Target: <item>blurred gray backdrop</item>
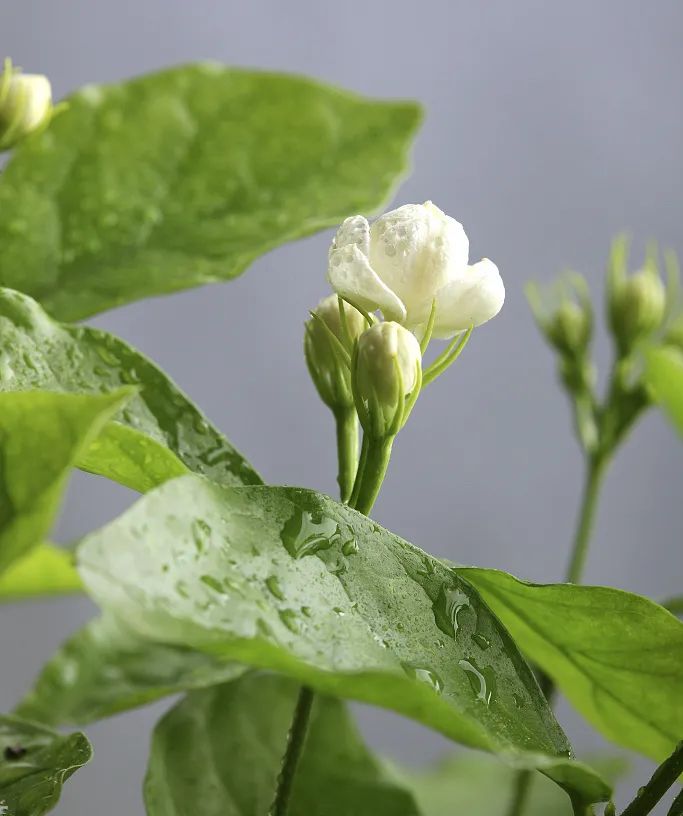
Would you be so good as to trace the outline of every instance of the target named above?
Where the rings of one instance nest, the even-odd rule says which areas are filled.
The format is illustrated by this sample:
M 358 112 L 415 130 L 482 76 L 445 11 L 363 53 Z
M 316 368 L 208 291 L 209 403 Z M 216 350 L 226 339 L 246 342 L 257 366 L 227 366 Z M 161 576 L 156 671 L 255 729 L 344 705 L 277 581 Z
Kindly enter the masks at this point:
M 398 192 L 397 202 L 432 200 L 466 225 L 474 257 L 489 256 L 500 266 L 509 296 L 500 318 L 478 331 L 458 365 L 425 394 L 401 437 L 375 514 L 379 521 L 426 549 L 460 562 L 499 567 L 527 578 L 550 582 L 562 576 L 580 487 L 581 464 L 564 398 L 557 387 L 552 356 L 537 335 L 521 290 L 527 278 L 549 280 L 568 265 L 586 273 L 596 297 L 601 297 L 602 272 L 611 237 L 624 228 L 633 234 L 637 260 L 648 238 L 683 252 L 683 3 L 679 0 L 571 0 L 468 0 L 389 1 L 240 0 L 0 0 L 0 51 L 28 70 L 49 74 L 59 98 L 87 81 L 110 82 L 179 62 L 210 58 L 236 64 L 305 73 L 372 96 L 418 98 L 428 116 L 415 147 L 412 174 Z M 312 486 L 335 495 L 335 467 L 331 420 L 309 384 L 301 352 L 302 325 L 308 310 L 324 293 L 328 232 L 278 250 L 261 259 L 238 281 L 128 306 L 92 321 L 132 342 L 166 368 L 270 482 Z M 652 410 L 620 453 L 608 478 L 586 579 L 658 597 L 682 591 L 683 483 L 683 447 L 659 415 Z M 94 763 L 69 782 L 57 814 L 141 814 L 140 782 L 144 772 L 150 729 L 164 707 L 160 705 L 88 728 L 97 752 Z M 0 710 L 8 710 L 55 646 L 93 613 L 87 600 L 68 599 L 7 607 L 0 610 Z M 67 541 L 109 520 L 133 500 L 132 495 L 98 478 L 76 475 L 56 535 Z M 389 754 L 417 765 L 447 749 L 446 741 L 386 713 L 362 708 L 358 715 L 371 743 Z M 559 715 L 580 753 L 603 744 L 564 704 Z M 649 773 L 650 765 L 639 761 L 635 775 L 620 792 L 621 803 Z M 603 371 L 609 347 L 603 335 L 597 344 Z

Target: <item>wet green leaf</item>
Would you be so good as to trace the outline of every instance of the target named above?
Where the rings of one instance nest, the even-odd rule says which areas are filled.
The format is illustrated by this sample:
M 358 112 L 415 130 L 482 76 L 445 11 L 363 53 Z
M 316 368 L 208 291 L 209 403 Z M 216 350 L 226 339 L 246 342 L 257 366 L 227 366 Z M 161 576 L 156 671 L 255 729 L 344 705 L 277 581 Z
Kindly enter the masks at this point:
M 40 306 L 28 296 L 9 290 L 0 290 L 0 391 L 40 390 L 100 393 L 125 385 L 134 385 L 139 391 L 78 457 L 78 465 L 83 469 L 105 476 L 141 492 L 189 470 L 205 474 L 221 484 L 257 484 L 261 480 L 244 459 L 161 370 L 141 354 L 118 338 L 97 329 L 60 324 L 52 321 Z M 43 446 L 38 435 L 35 444 Z
M 0 603 L 44 596 L 62 595 L 81 591 L 82 584 L 74 565 L 73 553 L 50 544 L 41 544 L 16 561 L 0 575 Z
M 468 583 L 439 562 L 354 511 L 312 491 L 283 488 L 225 488 L 193 475 L 171 481 L 147 495 L 119 519 L 83 541 L 78 550 L 79 569 L 87 588 L 100 605 L 124 619 L 144 637 L 197 649 L 257 667 L 280 671 L 330 695 L 353 698 L 396 710 L 468 745 L 495 752 L 517 767 L 536 767 L 590 800 L 606 797 L 610 788 L 583 765 L 568 759 L 569 746 L 527 666 L 508 635 Z
M 45 539 L 54 520 L 69 473 L 77 460 L 109 419 L 132 395 L 128 387 L 109 394 L 91 395 L 62 394 L 36 391 L 32 392 L 0 393 L 0 572 Z
M 501 816 L 508 812 L 513 796 L 516 778 L 514 770 L 483 754 L 467 753 L 458 753 L 445 758 L 431 767 L 421 770 L 410 769 L 391 763 L 385 763 L 388 772 L 395 781 L 413 794 L 419 807 L 421 816 L 444 816 L 448 814 L 467 816 Z M 538 774 L 533 777 L 529 795 L 523 811 L 524 816 L 572 816 L 573 810 L 570 802 L 560 789 L 549 780 Z M 628 767 L 625 759 L 604 757 L 591 758 L 589 763 L 606 778 L 613 782 L 625 773 Z
M 668 416 L 675 427 L 683 436 L 683 352 L 677 348 L 669 346 L 649 350 L 646 356 L 645 378 L 656 400 Z
M 217 64 L 199 64 L 168 70 L 110 86 L 89 85 L 68 99 L 68 106 L 43 134 L 29 139 L 16 151 L 0 179 L 0 284 L 32 294 L 55 317 L 72 321 L 134 300 L 236 277 L 257 257 L 281 244 L 336 224 L 347 215 L 380 207 L 406 169 L 408 149 L 421 118 L 416 104 L 369 100 L 305 78 L 223 67 Z
M 18 715 L 50 725 L 82 724 L 149 703 L 173 693 L 222 683 L 244 673 L 245 668 L 220 657 L 177 646 L 148 641 L 137 636 L 111 615 L 94 620 L 67 640 L 43 669 L 35 685 L 17 708 Z
M 613 742 L 660 761 L 672 752 L 683 731 L 683 623 L 666 610 L 646 598 L 616 589 L 565 584 L 543 585 L 525 583 L 503 572 L 474 568 L 459 568 L 458 573 L 472 583 L 510 632 L 521 649 L 552 678 L 574 706 L 592 725 Z
M 13 717 L 2 716 L 0 720 L 0 805 L 4 805 L 7 816 L 39 816 L 51 810 L 58 802 L 63 784 L 90 759 L 92 752 L 89 742 L 83 734 L 78 733 L 62 736 L 44 727 Z
M 271 805 L 299 686 L 294 681 L 278 676 L 249 674 L 241 680 L 190 694 L 163 718 L 155 730 L 144 791 L 148 816 L 177 816 L 193 812 L 200 801 L 202 816 L 264 816 Z M 295 816 L 419 816 L 412 795 L 387 779 L 384 770 L 365 746 L 343 703 L 330 697 L 317 697 L 313 705 L 309 731 L 294 785 L 289 813 Z

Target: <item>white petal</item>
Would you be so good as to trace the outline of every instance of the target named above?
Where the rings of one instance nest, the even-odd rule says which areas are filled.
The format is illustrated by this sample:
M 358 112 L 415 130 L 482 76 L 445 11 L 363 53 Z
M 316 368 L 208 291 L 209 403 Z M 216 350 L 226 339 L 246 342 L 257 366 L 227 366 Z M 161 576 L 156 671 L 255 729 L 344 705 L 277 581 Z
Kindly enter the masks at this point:
M 330 255 L 338 249 L 351 245 L 356 245 L 364 256 L 369 257 L 370 226 L 367 220 L 362 215 L 357 215 L 345 219 L 339 228 L 332 242 L 329 253 Z
M 503 306 L 505 295 L 504 285 L 496 265 L 488 259 L 483 259 L 477 263 L 466 268 L 463 274 L 444 286 L 437 294 L 437 309 L 433 337 L 449 338 L 472 325 L 479 326 L 496 316 Z
M 355 243 L 337 248 L 333 248 L 330 252 L 328 272 L 328 280 L 337 293 L 359 308 L 370 312 L 380 309 L 386 319 L 401 321 L 405 319 L 406 311 L 402 302 L 380 279 L 371 267 L 367 258 Z

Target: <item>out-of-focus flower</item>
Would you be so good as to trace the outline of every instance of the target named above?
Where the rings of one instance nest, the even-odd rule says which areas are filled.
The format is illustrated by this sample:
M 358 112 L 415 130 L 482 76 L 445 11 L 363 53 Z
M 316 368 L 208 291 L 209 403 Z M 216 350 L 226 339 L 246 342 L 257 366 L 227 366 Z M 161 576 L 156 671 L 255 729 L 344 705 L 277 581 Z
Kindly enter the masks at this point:
M 11 62 L 7 59 L 4 71 L 0 76 L 0 149 L 7 149 L 14 146 L 23 138 L 42 127 L 51 117 L 53 110 L 51 84 L 46 76 L 31 74 L 24 74 L 12 68 Z

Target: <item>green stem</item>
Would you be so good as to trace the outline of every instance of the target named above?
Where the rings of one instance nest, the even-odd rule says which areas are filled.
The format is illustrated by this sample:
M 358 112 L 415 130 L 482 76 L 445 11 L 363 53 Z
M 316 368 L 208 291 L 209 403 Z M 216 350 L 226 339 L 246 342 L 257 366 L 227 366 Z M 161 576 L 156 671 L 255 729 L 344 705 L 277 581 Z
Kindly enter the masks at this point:
M 340 409 L 334 412 L 336 427 L 336 431 L 338 462 L 338 482 L 341 502 L 347 503 L 353 490 L 358 464 L 358 421 L 355 408 Z
M 666 816 L 683 816 L 683 788 L 675 798 Z
M 683 739 L 677 746 L 672 755 L 663 762 L 655 771 L 648 783 L 639 790 L 636 797 L 623 812 L 621 816 L 645 816 L 650 813 L 664 795 L 675 782 L 683 771 Z
M 379 439 L 369 438 L 364 437 L 364 444 L 367 448 L 363 471 L 356 496 L 352 506 L 364 515 L 368 515 L 373 507 L 380 490 L 389 463 L 394 437 L 390 436 Z
M 314 700 L 314 692 L 306 686 L 301 686 L 288 736 L 287 744 L 279 777 L 275 798 L 270 810 L 270 816 L 287 816 L 292 789 L 297 769 L 305 743 L 312 705 Z
M 598 500 L 608 458 L 599 454 L 587 458 L 584 486 L 570 561 L 565 578 L 566 583 L 579 583 L 582 577 L 594 524 Z M 522 816 L 531 787 L 532 771 L 519 771 L 516 779 L 513 797 L 507 816 Z M 543 673 L 539 679 L 540 689 L 551 706 L 557 691 L 553 680 Z

